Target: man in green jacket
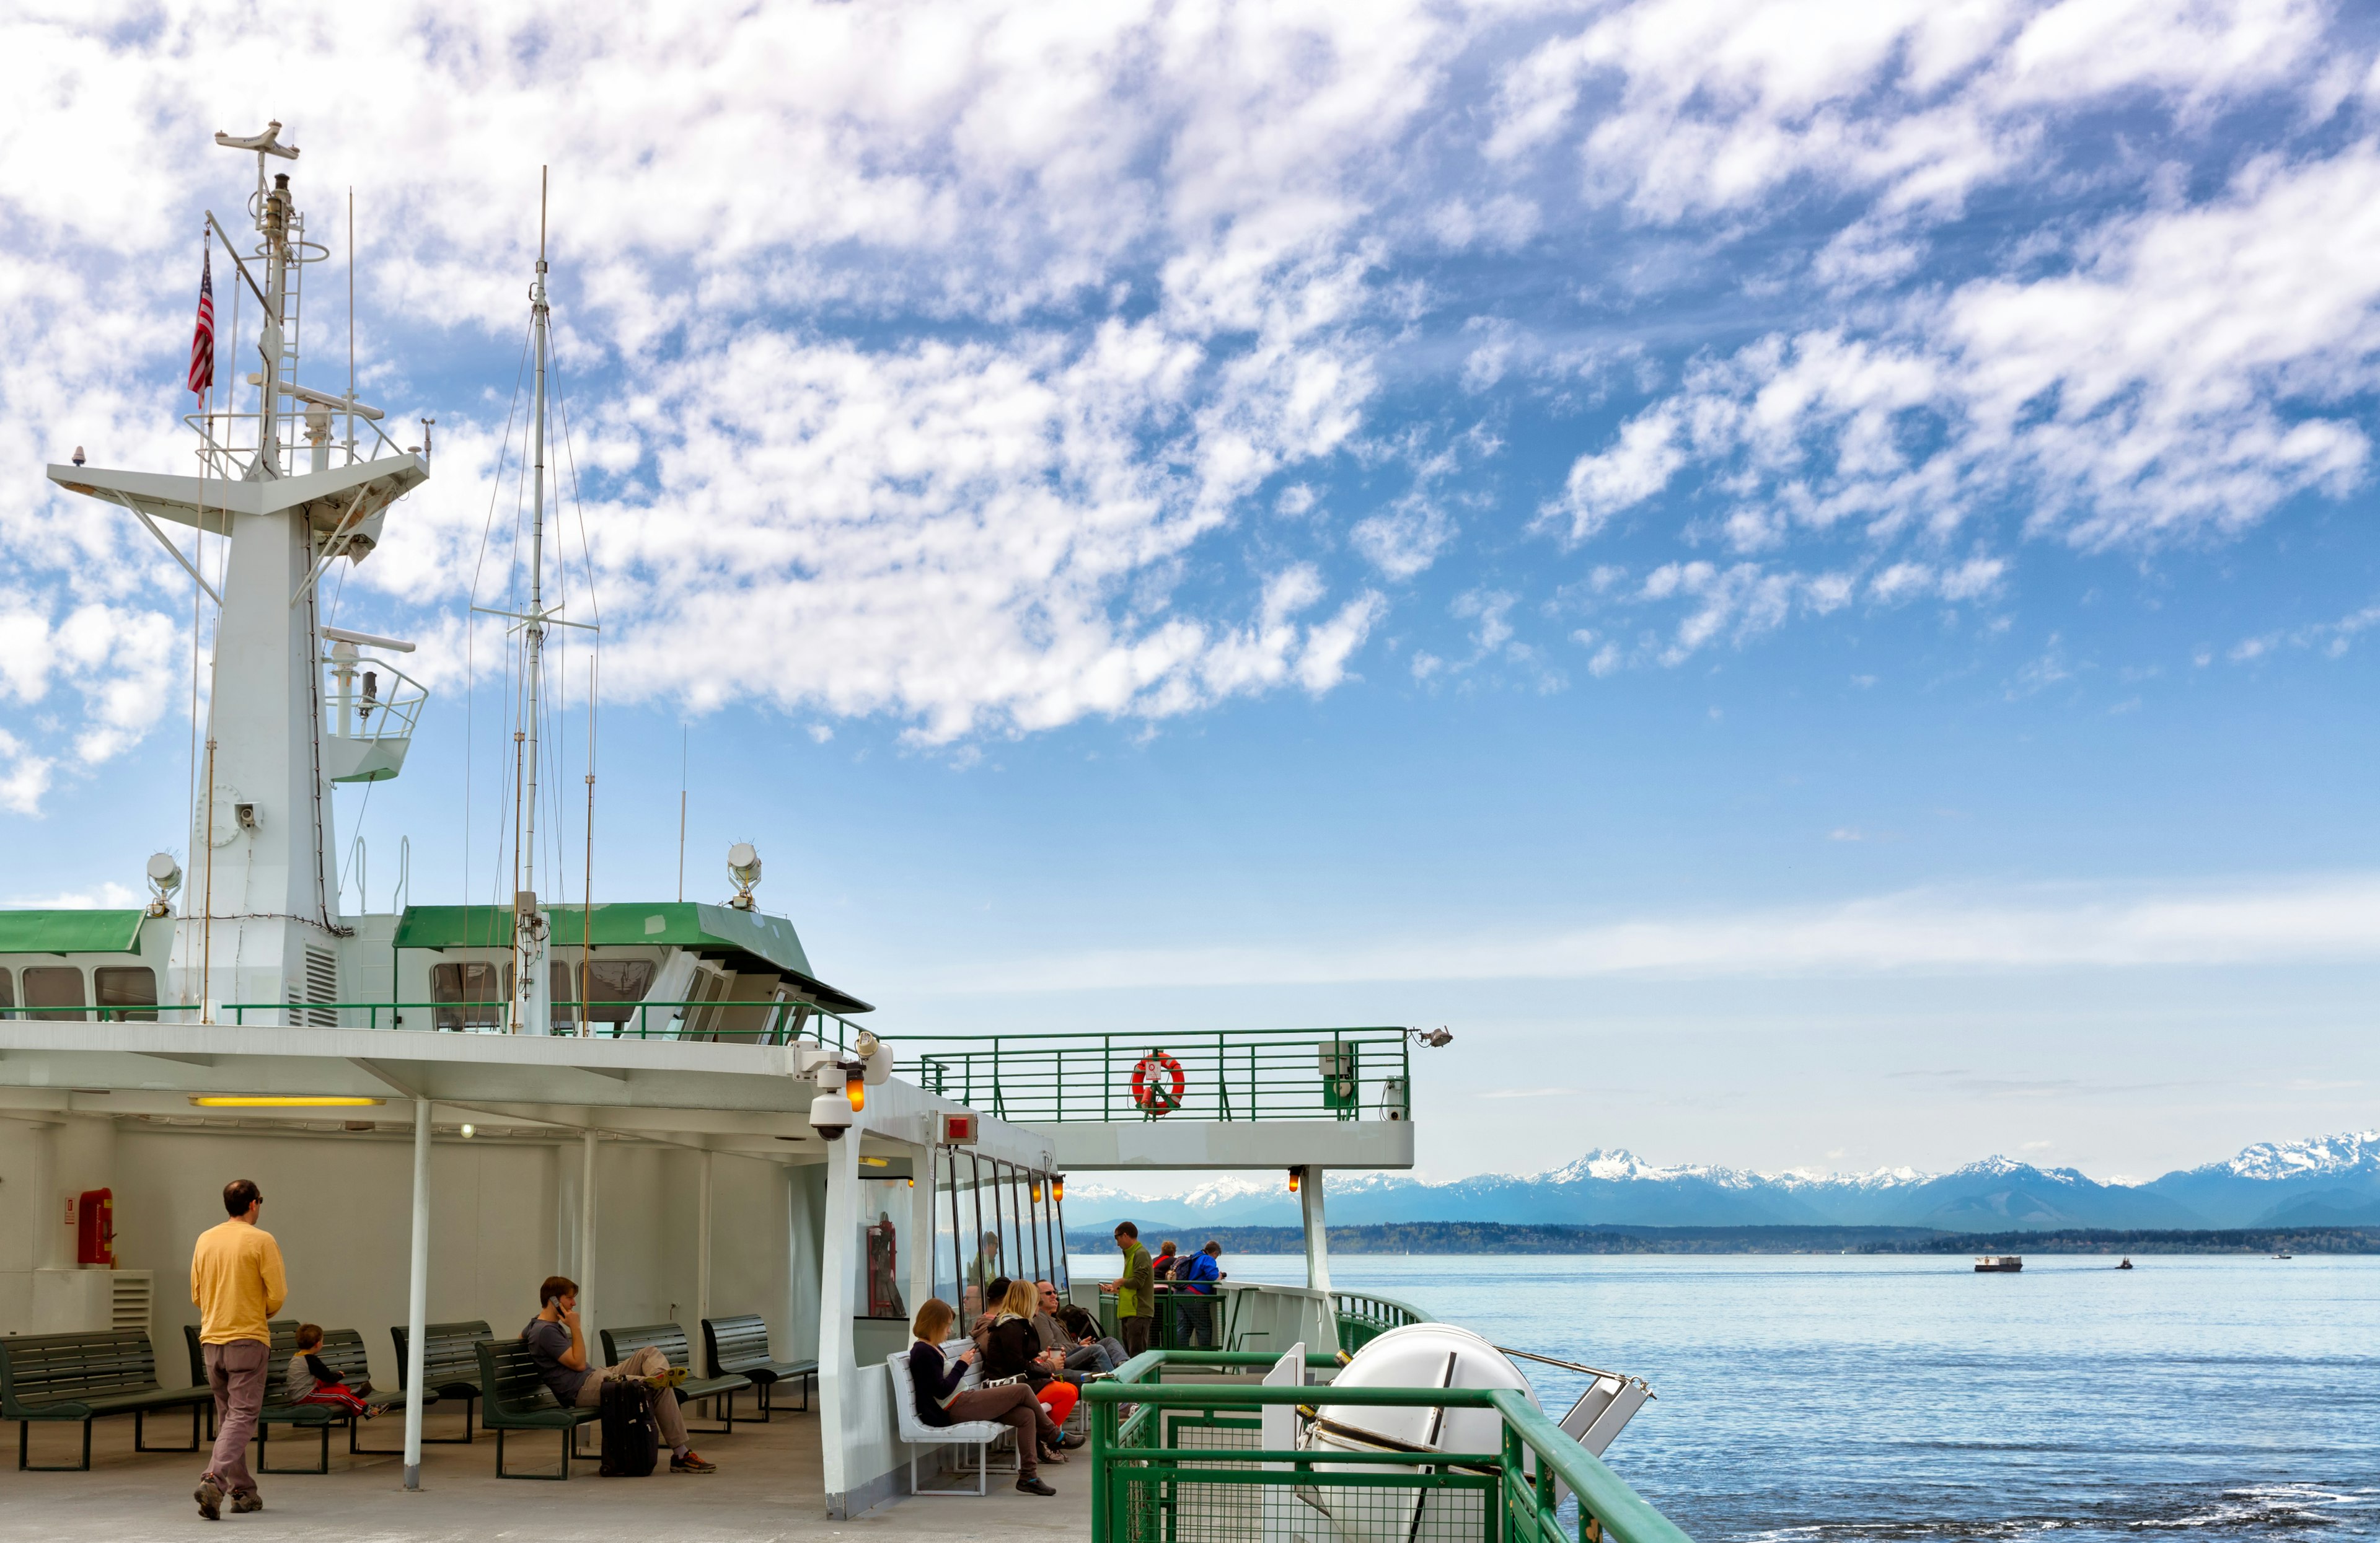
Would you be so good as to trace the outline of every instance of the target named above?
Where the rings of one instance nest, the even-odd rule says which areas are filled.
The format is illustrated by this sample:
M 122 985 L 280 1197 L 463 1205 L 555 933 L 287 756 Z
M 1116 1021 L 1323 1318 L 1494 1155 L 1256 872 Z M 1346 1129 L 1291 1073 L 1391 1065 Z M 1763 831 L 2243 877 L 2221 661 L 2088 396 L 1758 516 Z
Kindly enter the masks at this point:
M 1137 1355 L 1149 1348 L 1154 1310 L 1155 1286 L 1153 1262 L 1146 1248 L 1140 1244 L 1136 1226 L 1128 1221 L 1117 1224 L 1113 1235 L 1123 1256 L 1123 1272 L 1119 1279 L 1110 1283 L 1117 1293 L 1117 1311 L 1122 1339 L 1128 1356 Z

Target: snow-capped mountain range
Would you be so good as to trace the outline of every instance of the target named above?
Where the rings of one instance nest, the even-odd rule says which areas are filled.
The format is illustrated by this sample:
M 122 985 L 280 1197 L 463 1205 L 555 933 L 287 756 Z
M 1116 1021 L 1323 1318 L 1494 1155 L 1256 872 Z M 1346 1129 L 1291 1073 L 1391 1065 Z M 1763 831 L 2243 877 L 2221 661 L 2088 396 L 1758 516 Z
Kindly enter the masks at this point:
M 1465 1221 L 1536 1224 L 1727 1225 L 1803 1224 L 1929 1226 L 1962 1232 L 2087 1227 L 2212 1228 L 2276 1225 L 2380 1224 L 2380 1129 L 2251 1146 L 2228 1160 L 2168 1173 L 2145 1184 L 2102 1184 L 2071 1168 L 2045 1169 L 1998 1154 L 1943 1174 L 1893 1167 L 1863 1173 L 1763 1172 L 1706 1165 L 1656 1165 L 1624 1150 L 1597 1148 L 1561 1166 L 1531 1175 L 1481 1175 L 1438 1185 L 1395 1173 L 1333 1173 L 1328 1176 L 1328 1215 L 1336 1223 Z M 1220 1177 L 1170 1197 L 1145 1198 L 1082 1181 L 1069 1185 L 1068 1222 L 1077 1226 L 1129 1217 L 1172 1226 L 1296 1224 L 1299 1209 L 1279 1177 L 1269 1174 Z

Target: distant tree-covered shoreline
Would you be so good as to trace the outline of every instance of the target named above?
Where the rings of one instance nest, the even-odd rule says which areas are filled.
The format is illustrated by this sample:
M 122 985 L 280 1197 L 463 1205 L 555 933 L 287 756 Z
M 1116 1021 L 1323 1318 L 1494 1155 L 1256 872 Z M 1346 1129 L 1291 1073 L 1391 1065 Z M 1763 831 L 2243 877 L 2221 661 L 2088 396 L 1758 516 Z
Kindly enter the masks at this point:
M 2077 1229 L 1968 1233 L 1913 1227 L 1761 1225 L 1723 1227 L 1579 1226 L 1435 1221 L 1330 1227 L 1329 1248 L 1336 1255 L 1906 1254 L 2353 1254 L 2380 1253 L 2380 1227 L 2293 1227 L 2220 1230 Z M 1144 1242 L 1174 1238 L 1185 1253 L 1213 1239 L 1229 1254 L 1295 1254 L 1304 1248 L 1301 1229 L 1283 1226 L 1197 1227 L 1140 1222 Z M 1114 1247 L 1109 1230 L 1080 1229 L 1068 1233 L 1069 1250 L 1094 1253 Z

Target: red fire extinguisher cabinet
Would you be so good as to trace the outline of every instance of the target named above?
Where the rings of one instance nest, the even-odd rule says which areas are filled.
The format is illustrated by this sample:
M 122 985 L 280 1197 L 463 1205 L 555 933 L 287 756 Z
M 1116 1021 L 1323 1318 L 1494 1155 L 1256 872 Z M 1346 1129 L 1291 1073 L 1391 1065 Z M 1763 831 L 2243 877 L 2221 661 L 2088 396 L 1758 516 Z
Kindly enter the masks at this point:
M 115 1267 L 112 1190 L 103 1188 L 81 1192 L 77 1208 L 78 1265 Z

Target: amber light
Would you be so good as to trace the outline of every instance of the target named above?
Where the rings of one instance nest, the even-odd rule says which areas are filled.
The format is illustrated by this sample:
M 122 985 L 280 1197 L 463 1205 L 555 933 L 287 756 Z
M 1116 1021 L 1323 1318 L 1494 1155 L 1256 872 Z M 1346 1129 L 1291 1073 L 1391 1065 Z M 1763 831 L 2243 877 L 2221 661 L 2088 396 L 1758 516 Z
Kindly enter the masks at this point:
M 1051 1194 L 1054 1200 L 1062 1202 L 1063 1197 L 1065 1181 L 1062 1174 L 1053 1178 L 1051 1187 Z
M 1288 1188 L 1290 1193 L 1294 1195 L 1299 1193 L 1302 1180 L 1302 1169 L 1293 1168 L 1288 1171 Z
M 865 1101 L 865 1083 L 861 1077 L 853 1077 L 847 1081 L 844 1092 L 855 1113 L 863 1110 Z

